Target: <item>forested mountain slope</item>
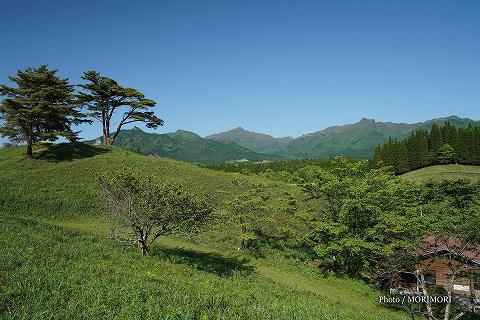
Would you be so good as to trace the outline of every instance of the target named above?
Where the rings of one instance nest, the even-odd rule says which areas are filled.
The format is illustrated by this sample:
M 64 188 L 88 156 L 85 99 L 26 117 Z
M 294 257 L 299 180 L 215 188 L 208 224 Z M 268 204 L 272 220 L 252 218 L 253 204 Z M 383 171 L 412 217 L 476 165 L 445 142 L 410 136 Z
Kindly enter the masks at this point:
M 338 126 L 333 126 L 320 131 L 306 134 L 294 139 L 290 138 L 274 138 L 267 135 L 246 131 L 240 128 L 225 132 L 208 136 L 207 138 L 222 141 L 234 141 L 248 149 L 281 156 L 288 158 L 322 158 L 340 155 L 364 158 L 372 158 L 375 147 L 386 142 L 390 138 L 405 138 L 413 131 L 420 129 L 429 130 L 433 123 L 442 124 L 448 122 L 457 127 L 465 127 L 471 124 L 479 124 L 479 122 L 466 118 L 460 118 L 456 116 L 434 119 L 423 122 L 409 124 L 405 123 L 381 122 L 364 118 L 356 123 Z

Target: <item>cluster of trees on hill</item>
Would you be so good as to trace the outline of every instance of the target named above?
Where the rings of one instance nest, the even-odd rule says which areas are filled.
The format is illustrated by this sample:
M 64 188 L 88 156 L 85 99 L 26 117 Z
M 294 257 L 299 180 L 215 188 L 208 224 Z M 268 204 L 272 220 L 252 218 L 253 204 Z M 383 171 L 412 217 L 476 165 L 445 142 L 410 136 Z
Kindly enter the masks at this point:
M 245 174 L 259 174 L 270 170 L 276 172 L 284 172 L 293 173 L 308 165 L 314 165 L 326 168 L 331 166 L 332 159 L 297 159 L 293 160 L 269 161 L 255 163 L 251 162 L 227 162 L 220 164 L 213 164 L 201 165 L 203 167 L 226 172 L 237 172 Z
M 24 70 L 18 70 L 17 75 L 9 77 L 10 81 L 16 84 L 15 88 L 5 84 L 0 84 L 0 95 L 4 97 L 0 104 L 0 119 L 4 122 L 0 129 L 0 135 L 7 137 L 14 143 L 23 142 L 27 143 L 27 157 L 32 158 L 34 144 L 40 141 L 56 141 L 60 136 L 72 141 L 77 141 L 79 132 L 72 131 L 72 126 L 82 123 L 102 122 L 103 144 L 112 145 L 124 125 L 135 122 L 144 122 L 148 128 L 154 128 L 163 125 L 163 120 L 157 117 L 150 109 L 156 105 L 155 101 L 145 98 L 144 94 L 133 88 L 122 87 L 114 80 L 101 75 L 96 71 L 90 71 L 84 72 L 82 78 L 86 82 L 78 85 L 71 85 L 67 78 L 61 78 L 56 75 L 58 70 L 50 70 L 46 64 L 35 68 L 31 67 Z M 121 117 L 115 120 L 115 126 L 113 122 L 114 117 Z M 77 92 L 75 87 L 80 88 Z
M 438 164 L 449 164 L 456 163 L 478 165 L 480 164 L 480 127 L 475 127 L 471 125 L 466 128 L 457 128 L 448 122 L 441 127 L 434 123 L 431 128 L 430 132 L 421 129 L 414 132 L 407 138 L 402 140 L 390 139 L 385 145 L 376 147 L 373 161 L 375 167 L 392 166 L 396 174 L 400 174 L 428 166 Z

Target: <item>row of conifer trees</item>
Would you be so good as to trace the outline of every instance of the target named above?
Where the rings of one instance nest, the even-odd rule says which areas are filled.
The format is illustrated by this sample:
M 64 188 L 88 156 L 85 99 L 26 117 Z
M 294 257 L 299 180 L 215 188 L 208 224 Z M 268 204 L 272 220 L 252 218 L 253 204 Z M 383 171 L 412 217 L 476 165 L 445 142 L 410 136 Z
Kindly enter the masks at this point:
M 414 170 L 431 165 L 457 163 L 475 165 L 480 165 L 480 127 L 476 127 L 471 125 L 465 128 L 458 128 L 447 122 L 442 126 L 433 123 L 430 132 L 420 129 L 412 133 L 408 138 L 401 140 L 390 138 L 388 142 L 382 146 L 378 146 L 375 150 L 373 162 L 375 167 L 392 166 L 396 174 L 399 174 Z

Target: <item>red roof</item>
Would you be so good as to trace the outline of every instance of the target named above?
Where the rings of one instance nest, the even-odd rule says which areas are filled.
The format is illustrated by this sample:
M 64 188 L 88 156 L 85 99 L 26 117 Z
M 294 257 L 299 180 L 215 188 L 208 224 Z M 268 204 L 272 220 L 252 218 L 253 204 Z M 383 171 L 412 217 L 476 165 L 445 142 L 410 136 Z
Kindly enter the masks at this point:
M 457 238 L 451 237 L 447 238 L 431 236 L 426 236 L 423 241 L 423 246 L 416 250 L 418 254 L 423 255 L 430 255 L 447 251 L 455 255 L 466 258 L 477 264 L 480 264 L 480 244 L 471 242 L 462 242 Z

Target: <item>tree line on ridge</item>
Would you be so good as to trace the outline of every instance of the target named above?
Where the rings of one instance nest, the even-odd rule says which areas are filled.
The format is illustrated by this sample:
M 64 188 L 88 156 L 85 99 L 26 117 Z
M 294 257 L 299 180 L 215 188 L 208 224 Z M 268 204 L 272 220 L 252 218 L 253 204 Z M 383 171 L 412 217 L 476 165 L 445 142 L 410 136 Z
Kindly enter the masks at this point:
M 417 130 L 405 139 L 401 140 L 389 138 L 389 141 L 382 146 L 377 146 L 374 154 L 373 163 L 375 167 L 392 166 L 396 174 L 400 174 L 428 166 L 440 164 L 451 164 L 455 163 L 473 165 L 480 165 L 480 127 L 475 127 L 471 125 L 465 128 L 458 128 L 447 122 L 442 126 L 433 123 L 430 132 L 422 129 Z

